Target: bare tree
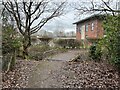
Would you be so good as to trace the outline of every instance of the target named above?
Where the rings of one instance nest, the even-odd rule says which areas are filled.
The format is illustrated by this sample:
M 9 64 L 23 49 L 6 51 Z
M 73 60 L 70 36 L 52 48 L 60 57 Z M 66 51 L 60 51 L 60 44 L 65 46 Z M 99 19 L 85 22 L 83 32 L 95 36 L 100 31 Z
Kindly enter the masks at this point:
M 24 0 L 22 2 L 16 1 L 18 0 L 14 0 L 12 1 L 9 0 L 6 2 L 3 1 L 3 6 L 4 4 L 5 9 L 7 9 L 9 13 L 13 16 L 15 21 L 16 21 L 16 25 L 20 33 L 22 34 L 23 38 L 23 56 L 25 59 L 27 55 L 28 57 L 28 49 L 31 45 L 31 38 L 30 36 L 35 33 L 39 31 L 47 22 L 54 18 L 59 16 L 63 14 L 64 8 L 65 10 L 66 1 L 61 2 L 59 1 L 60 2 L 55 2 L 52 0 L 41 0 L 38 2 L 34 2 L 36 1 L 29 0 L 29 2 L 24 1 Z
M 95 1 L 97 0 L 83 1 L 82 0 L 76 3 L 74 3 L 75 5 L 74 4 L 75 8 L 74 6 L 75 10 L 77 10 L 80 16 L 80 14 L 86 14 L 87 13 L 92 14 L 96 12 L 99 13 L 103 13 L 104 12 L 108 14 L 108 13 L 112 13 L 112 15 L 115 15 L 116 13 L 120 13 L 120 12 L 119 8 L 118 10 L 119 4 L 118 4 L 120 1 L 110 0 L 103 0 Z

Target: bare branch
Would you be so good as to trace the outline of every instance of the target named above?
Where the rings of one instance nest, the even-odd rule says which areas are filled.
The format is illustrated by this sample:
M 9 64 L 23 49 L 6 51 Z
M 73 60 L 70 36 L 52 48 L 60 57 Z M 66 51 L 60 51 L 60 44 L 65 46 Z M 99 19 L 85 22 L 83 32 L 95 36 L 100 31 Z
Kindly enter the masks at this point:
M 101 0 L 101 2 L 98 2 L 94 0 L 90 1 L 92 2 L 88 2 L 88 4 L 83 4 L 85 3 L 80 2 L 80 4 L 75 4 L 79 6 L 74 7 L 76 8 L 74 9 L 77 10 L 79 14 L 89 13 L 93 12 L 93 13 L 97 11 L 97 12 L 101 12 L 112 13 L 112 15 L 115 15 L 116 13 L 120 13 L 120 10 L 115 9 L 114 10 L 112 6 L 110 6 L 110 3 L 112 3 L 111 0 L 105 1 L 106 0 Z M 87 2 L 86 1 L 86 3 L 87 3 Z M 116 1 L 116 3 L 117 3 L 117 2 Z
M 32 11 L 31 15 L 35 14 L 35 13 L 39 8 L 43 1 L 43 0 L 40 2 L 39 3 L 35 8 L 33 12 Z
M 112 13 L 114 16 L 114 10 L 103 0 L 102 1 Z M 108 3 L 109 3 L 109 2 L 108 1 Z
M 24 34 L 28 34 L 30 35 L 37 32 L 50 20 L 55 17 L 57 17 L 63 14 L 63 11 L 65 6 L 65 2 L 58 2 L 58 5 L 57 3 L 49 2 L 51 1 L 42 0 L 39 2 L 26 2 L 24 1 L 19 4 L 16 0 L 13 1 L 15 2 L 7 1 L 9 2 L 4 2 L 4 4 L 5 8 L 9 11 L 14 18 L 16 22 L 16 24 L 21 34 L 24 36 Z M 36 24 L 33 28 L 32 24 L 37 20 L 40 19 L 42 20 L 39 20 L 38 24 Z M 55 5 L 52 5 L 53 4 Z M 23 18 L 25 19 L 22 19 Z
M 32 28 L 31 29 L 31 34 L 38 32 L 48 21 L 55 17 L 57 17 L 61 15 L 62 15 L 62 10 L 64 10 L 60 8 L 64 5 L 65 2 L 62 2 L 54 11 L 49 17 L 45 18 L 42 19 L 37 25 Z M 43 10 L 41 13 L 38 14 L 42 14 L 43 11 L 44 12 L 44 8 Z M 37 17 L 33 19 L 36 20 L 36 18 L 39 18 Z

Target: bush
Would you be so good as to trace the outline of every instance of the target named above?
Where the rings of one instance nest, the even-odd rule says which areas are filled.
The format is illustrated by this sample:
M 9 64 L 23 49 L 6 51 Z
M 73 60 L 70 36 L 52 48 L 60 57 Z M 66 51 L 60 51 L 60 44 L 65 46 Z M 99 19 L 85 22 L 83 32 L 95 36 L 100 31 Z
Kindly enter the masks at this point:
M 43 56 L 44 52 L 50 50 L 50 47 L 47 45 L 34 45 L 36 46 L 31 46 L 29 50 L 29 58 L 31 59 L 38 60 L 42 60 L 43 58 Z
M 104 48 L 105 53 L 104 51 L 103 54 L 106 55 L 107 59 L 106 60 L 110 62 L 112 64 L 119 68 L 120 68 L 120 22 L 119 24 L 120 20 L 120 15 L 119 14 L 115 16 L 108 15 L 106 18 L 106 20 L 104 20 L 103 25 L 105 31 L 106 37 L 105 37 L 101 40 L 99 44 L 100 44 L 102 48 Z
M 44 44 L 45 45 L 35 45 L 30 47 L 29 52 L 29 53 L 32 52 L 43 52 L 51 49 L 50 48 L 49 46 Z
M 15 30 L 14 31 L 13 27 L 9 26 L 5 27 L 2 29 L 2 52 L 3 56 L 2 61 L 3 62 L 2 67 L 4 71 L 8 71 L 14 69 L 16 58 L 16 54 L 18 51 L 21 45 L 21 41 L 20 40 L 17 36 L 17 34 Z
M 99 48 L 98 49 L 96 45 L 92 45 L 90 48 L 89 55 L 90 58 L 95 61 L 100 61 L 101 59 L 101 57 L 102 53 L 100 49 Z
M 55 43 L 64 48 L 73 48 L 71 49 L 76 48 L 80 48 L 80 42 L 76 40 L 72 39 L 60 39 L 55 42 Z
M 66 49 L 58 47 L 51 48 L 47 45 L 35 45 L 37 46 L 32 46 L 29 51 L 29 58 L 32 59 L 37 60 L 38 61 L 43 59 L 51 55 L 56 54 L 60 52 L 65 52 L 66 50 Z

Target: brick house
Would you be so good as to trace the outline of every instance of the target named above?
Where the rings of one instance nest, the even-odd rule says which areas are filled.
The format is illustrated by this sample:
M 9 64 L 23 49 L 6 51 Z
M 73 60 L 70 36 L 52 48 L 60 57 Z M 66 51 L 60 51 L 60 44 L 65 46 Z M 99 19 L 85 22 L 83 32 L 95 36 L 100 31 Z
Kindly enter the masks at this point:
M 102 20 L 101 16 L 103 15 L 93 15 L 89 17 L 74 23 L 72 24 L 76 24 L 76 39 L 80 41 L 84 41 L 84 45 L 90 45 L 96 41 L 97 40 L 103 37 L 104 33 L 102 25 Z

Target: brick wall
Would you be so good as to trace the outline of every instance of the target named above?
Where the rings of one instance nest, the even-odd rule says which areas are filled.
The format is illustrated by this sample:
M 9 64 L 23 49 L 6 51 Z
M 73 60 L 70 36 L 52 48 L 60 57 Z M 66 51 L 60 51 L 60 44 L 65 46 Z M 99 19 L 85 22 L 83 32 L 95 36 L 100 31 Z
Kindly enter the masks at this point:
M 80 27 L 81 25 L 80 24 L 76 24 L 76 39 L 80 41 L 81 39 Z
M 97 27 L 98 33 L 98 38 L 99 38 L 103 37 L 104 33 L 103 26 L 102 25 L 102 21 L 98 20 L 97 19 L 98 25 L 97 23 L 98 29 Z
M 92 20 L 94 21 L 85 22 L 88 23 L 88 32 L 87 30 L 86 34 L 88 37 L 89 38 L 96 38 L 97 36 L 97 20 Z M 92 22 L 93 24 L 93 31 L 92 28 Z
M 77 40 L 81 40 L 80 26 L 88 24 L 88 31 L 85 31 L 85 36 L 92 39 L 96 39 L 102 37 L 103 37 L 103 32 L 102 21 L 101 20 L 93 19 L 95 20 L 90 20 L 85 22 L 81 24 L 81 23 L 76 25 L 76 38 Z M 94 27 L 92 31 L 92 23 L 94 23 Z

